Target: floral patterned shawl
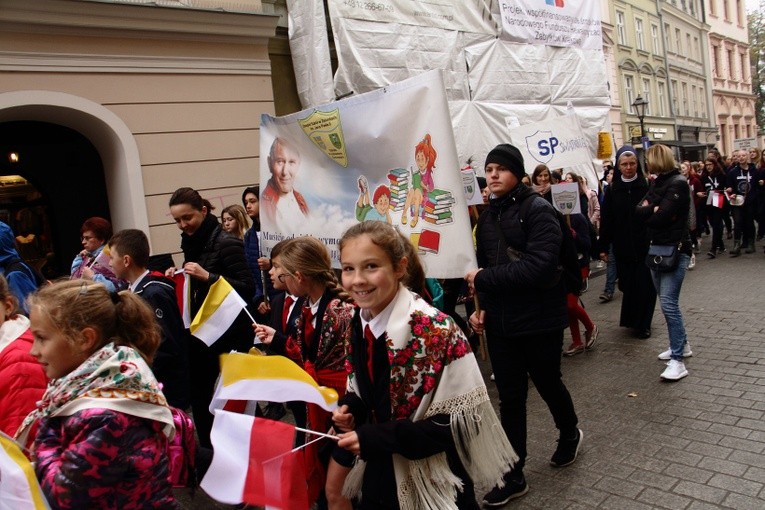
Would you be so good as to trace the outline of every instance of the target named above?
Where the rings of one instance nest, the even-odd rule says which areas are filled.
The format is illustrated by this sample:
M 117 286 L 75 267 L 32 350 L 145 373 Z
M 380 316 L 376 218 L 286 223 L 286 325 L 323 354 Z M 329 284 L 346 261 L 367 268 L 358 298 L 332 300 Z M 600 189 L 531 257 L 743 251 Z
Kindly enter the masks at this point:
M 401 286 L 394 300 L 392 313 L 386 329 L 389 362 L 391 367 L 390 394 L 393 419 L 407 419 L 417 421 L 441 414 L 449 415 L 455 447 L 465 468 L 476 484 L 493 486 L 503 484 L 503 475 L 518 458 L 508 440 L 492 406 L 479 368 L 465 336 L 450 317 L 427 303 L 424 299 Z M 395 453 L 393 458 L 400 509 L 437 508 L 455 508 L 456 495 L 463 482 L 450 471 L 445 452 L 420 460 L 409 460 Z M 358 494 L 365 462 L 358 461 L 346 480 L 344 493 L 349 496 Z M 359 394 L 356 380 L 351 372 L 348 379 L 348 390 Z M 352 351 L 349 360 L 352 367 Z
M 23 444 L 27 444 L 27 436 L 32 424 L 37 420 L 58 416 L 69 416 L 83 409 L 94 408 L 109 409 L 127 414 L 160 422 L 165 424 L 163 431 L 170 439 L 174 433 L 174 424 L 171 412 L 156 380 L 148 365 L 134 349 L 109 343 L 94 353 L 77 368 L 65 376 L 51 381 L 36 410 L 28 415 L 17 432 L 15 437 Z

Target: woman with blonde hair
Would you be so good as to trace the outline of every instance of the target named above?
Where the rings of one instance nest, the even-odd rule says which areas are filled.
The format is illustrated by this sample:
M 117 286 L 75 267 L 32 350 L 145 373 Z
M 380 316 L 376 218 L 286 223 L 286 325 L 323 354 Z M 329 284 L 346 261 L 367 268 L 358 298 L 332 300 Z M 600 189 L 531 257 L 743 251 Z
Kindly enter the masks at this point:
M 659 354 L 659 359 L 669 361 L 661 376 L 662 380 L 675 381 L 689 375 L 682 358 L 691 356 L 691 349 L 687 339 L 682 314 L 679 307 L 679 295 L 692 253 L 688 224 L 689 212 L 691 201 L 687 180 L 681 175 L 671 150 L 665 145 L 658 144 L 650 147 L 646 152 L 646 161 L 649 171 L 658 176 L 650 184 L 648 192 L 636 208 L 636 214 L 645 221 L 649 242 L 656 247 L 665 246 L 679 251 L 675 267 L 661 268 L 649 267 L 668 329 L 670 349 Z
M 250 225 L 246 211 L 241 205 L 236 204 L 225 207 L 221 214 L 221 222 L 223 230 L 231 234 L 240 239 L 244 239 L 245 232 L 248 230 Z

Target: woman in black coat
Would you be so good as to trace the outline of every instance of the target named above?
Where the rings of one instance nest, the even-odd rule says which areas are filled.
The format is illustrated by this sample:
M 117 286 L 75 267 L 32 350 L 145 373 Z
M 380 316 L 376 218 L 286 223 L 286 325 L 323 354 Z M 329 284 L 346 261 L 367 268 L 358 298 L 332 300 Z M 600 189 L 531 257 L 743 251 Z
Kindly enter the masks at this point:
M 620 326 L 634 329 L 637 337 L 645 339 L 651 336 L 651 324 L 656 302 L 656 295 L 650 272 L 644 263 L 649 244 L 646 234 L 645 221 L 636 216 L 636 207 L 648 190 L 648 184 L 641 171 L 634 148 L 627 144 L 617 151 L 617 173 L 607 191 L 601 209 L 601 226 L 599 242 L 601 260 L 608 261 L 608 245 L 612 244 L 616 261 L 618 285 L 623 294 L 620 321 Z
M 182 234 L 181 248 L 184 255 L 183 269 L 190 277 L 190 312 L 192 317 L 197 313 L 208 294 L 211 285 L 223 277 L 245 301 L 249 301 L 254 292 L 254 281 L 246 261 L 242 240 L 224 231 L 212 211 L 213 206 L 194 189 L 186 187 L 175 190 L 169 201 L 170 212 Z M 219 355 L 234 350 L 245 352 L 252 346 L 254 337 L 251 322 L 244 310 L 225 333 L 210 347 L 197 339 L 192 339 L 189 347 L 192 409 L 201 447 L 211 448 L 210 435 L 213 418 L 209 410 L 219 369 Z M 176 268 L 169 268 L 165 274 L 171 278 Z

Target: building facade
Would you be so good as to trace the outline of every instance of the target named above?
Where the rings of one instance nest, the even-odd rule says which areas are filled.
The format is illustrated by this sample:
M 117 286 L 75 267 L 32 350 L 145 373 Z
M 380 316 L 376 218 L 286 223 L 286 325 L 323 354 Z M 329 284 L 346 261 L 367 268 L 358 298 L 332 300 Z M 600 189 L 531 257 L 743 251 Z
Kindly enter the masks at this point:
M 18 205 L 9 199 L 0 207 L 11 221 L 25 208 L 45 217 L 38 235 L 49 238 L 51 249 L 57 251 L 59 272 L 64 272 L 79 246 L 79 228 L 85 218 L 96 215 L 110 218 L 115 229 L 138 228 L 148 232 L 154 253 L 179 253 L 180 234 L 168 212 L 168 198 L 176 188 L 187 185 L 196 189 L 218 209 L 241 200 L 241 189 L 258 182 L 260 113 L 275 113 L 269 45 L 274 38 L 279 15 L 266 15 L 260 1 L 197 0 L 190 9 L 187 2 L 164 2 L 162 7 L 117 1 L 3 0 L 0 17 L 0 128 L 6 128 L 0 146 L 10 151 L 10 143 L 29 147 L 37 145 L 36 155 L 19 151 L 13 167 L 2 166 L 2 174 L 18 174 L 37 188 L 34 199 Z M 94 154 L 93 158 L 66 152 L 54 139 L 62 133 L 76 134 Z M 62 157 L 44 159 L 44 152 L 61 150 Z
M 707 51 L 709 26 L 704 22 L 702 0 L 669 0 L 659 2 L 668 72 L 671 111 L 676 121 L 678 156 L 683 159 L 698 160 L 705 158 L 707 148 L 715 145 L 717 132 L 712 109 L 709 76 L 709 60 Z
M 713 109 L 717 127 L 718 147 L 723 154 L 732 154 L 735 139 L 758 137 L 755 112 L 755 98 L 752 92 L 751 68 L 749 62 L 748 28 L 744 0 L 705 0 L 707 21 L 710 27 L 708 52 L 710 61 L 710 74 L 712 85 Z
M 652 143 L 676 139 L 675 121 L 671 111 L 667 64 L 665 53 L 665 45 L 657 3 L 653 0 L 615 0 L 609 3 L 614 27 L 615 57 L 617 63 L 619 86 L 621 94 L 622 132 L 625 143 L 630 143 L 638 147 L 641 142 L 641 127 L 637 112 L 632 105 L 638 96 L 648 101 L 643 122 L 644 133 Z

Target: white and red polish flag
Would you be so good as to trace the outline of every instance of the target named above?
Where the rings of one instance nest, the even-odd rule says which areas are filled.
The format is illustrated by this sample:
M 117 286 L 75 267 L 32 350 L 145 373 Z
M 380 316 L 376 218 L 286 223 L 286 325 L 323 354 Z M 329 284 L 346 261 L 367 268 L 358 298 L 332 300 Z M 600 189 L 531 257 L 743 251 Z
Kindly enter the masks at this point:
M 176 298 L 181 314 L 183 322 L 185 328 L 189 328 L 191 323 L 190 308 L 190 284 L 189 275 L 182 269 L 175 272 L 173 278 L 175 284 Z
M 246 504 L 293 510 L 308 510 L 309 506 L 304 457 L 304 449 L 293 450 L 295 427 L 286 423 L 221 410 L 217 409 L 211 433 L 211 439 L 214 450 L 212 463 L 200 485 L 205 492 L 217 501 L 228 504 Z

